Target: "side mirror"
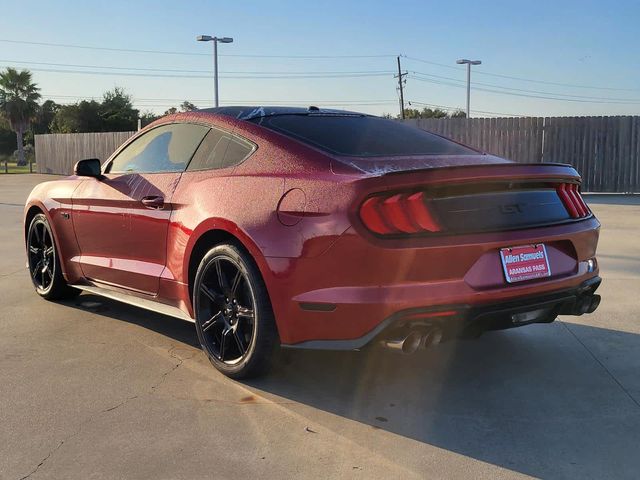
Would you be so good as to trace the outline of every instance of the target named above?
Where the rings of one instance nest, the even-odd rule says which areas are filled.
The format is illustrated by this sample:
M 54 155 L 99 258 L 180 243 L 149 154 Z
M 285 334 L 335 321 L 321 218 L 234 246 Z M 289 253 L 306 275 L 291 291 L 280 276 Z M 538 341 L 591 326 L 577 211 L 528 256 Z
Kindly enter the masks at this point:
M 77 162 L 74 167 L 74 174 L 78 176 L 84 176 L 98 178 L 102 178 L 101 169 L 101 164 L 100 160 L 95 158 L 89 159 L 84 159 Z

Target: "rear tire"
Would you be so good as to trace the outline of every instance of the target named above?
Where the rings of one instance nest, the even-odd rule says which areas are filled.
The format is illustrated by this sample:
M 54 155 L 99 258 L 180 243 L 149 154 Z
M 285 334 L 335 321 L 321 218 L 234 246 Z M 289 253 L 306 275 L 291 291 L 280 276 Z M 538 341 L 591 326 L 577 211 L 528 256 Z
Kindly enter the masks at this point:
M 58 253 L 51 227 L 45 215 L 41 213 L 36 215 L 31 221 L 27 234 L 26 242 L 29 273 L 37 294 L 48 300 L 56 300 L 72 298 L 78 295 L 81 291 L 69 286 L 63 276 Z
M 196 274 L 193 291 L 193 306 L 198 337 L 204 351 L 215 368 L 227 376 L 234 379 L 249 378 L 265 374 L 271 366 L 278 342 L 278 336 L 273 313 L 266 288 L 260 274 L 251 257 L 233 244 L 221 244 L 211 249 L 201 261 Z

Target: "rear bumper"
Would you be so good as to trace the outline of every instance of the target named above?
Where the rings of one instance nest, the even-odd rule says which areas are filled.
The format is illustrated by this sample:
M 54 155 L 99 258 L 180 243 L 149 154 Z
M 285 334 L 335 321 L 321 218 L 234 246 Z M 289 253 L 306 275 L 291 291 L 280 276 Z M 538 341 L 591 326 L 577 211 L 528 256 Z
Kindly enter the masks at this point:
M 559 315 L 579 315 L 592 312 L 597 308 L 600 298 L 595 292 L 601 283 L 601 278 L 595 275 L 575 287 L 538 294 L 520 297 L 511 300 L 487 304 L 474 305 L 466 304 L 451 304 L 425 308 L 416 308 L 399 311 L 389 316 L 366 334 L 357 338 L 341 340 L 314 340 L 282 346 L 292 348 L 338 350 L 357 350 L 378 339 L 385 338 L 391 331 L 395 332 L 402 328 L 410 329 L 414 323 L 436 325 L 443 330 L 445 338 L 449 338 L 462 335 L 475 337 L 485 331 L 511 328 L 536 323 L 550 323 Z
M 470 335 L 478 335 L 485 331 L 512 328 L 534 323 L 550 323 L 559 315 L 581 315 L 585 313 L 593 313 L 600 303 L 600 296 L 594 294 L 601 282 L 601 278 L 597 276 L 584 282 L 577 288 L 522 299 L 518 301 L 470 308 L 464 312 L 456 333 L 462 333 Z
M 270 296 L 282 345 L 316 345 L 313 341 L 323 341 L 320 345 L 332 345 L 324 341 L 355 341 L 380 330 L 380 325 L 398 313 L 411 309 L 446 308 L 453 305 L 472 306 L 494 305 L 576 289 L 599 273 L 589 268 L 589 260 L 595 258 L 599 229 L 599 222 L 594 217 L 572 224 L 526 230 L 410 240 L 399 244 L 368 239 L 351 229 L 342 234 L 326 252 L 316 257 L 306 258 L 267 257 L 263 274 Z M 507 284 L 499 254 L 500 248 L 543 243 L 548 254 L 552 277 Z

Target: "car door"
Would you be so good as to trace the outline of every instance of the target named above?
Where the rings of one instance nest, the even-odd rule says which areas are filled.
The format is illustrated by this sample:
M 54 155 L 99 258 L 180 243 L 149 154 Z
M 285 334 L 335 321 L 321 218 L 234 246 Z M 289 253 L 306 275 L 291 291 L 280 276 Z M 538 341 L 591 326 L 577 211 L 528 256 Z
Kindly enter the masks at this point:
M 87 179 L 73 194 L 73 222 L 81 253 L 80 262 L 83 273 L 89 281 L 125 288 L 152 295 L 157 294 L 160 276 L 165 266 L 167 233 L 172 207 L 171 200 L 181 175 L 209 128 L 201 125 L 179 123 L 160 126 L 148 131 L 131 142 L 105 165 L 103 179 Z

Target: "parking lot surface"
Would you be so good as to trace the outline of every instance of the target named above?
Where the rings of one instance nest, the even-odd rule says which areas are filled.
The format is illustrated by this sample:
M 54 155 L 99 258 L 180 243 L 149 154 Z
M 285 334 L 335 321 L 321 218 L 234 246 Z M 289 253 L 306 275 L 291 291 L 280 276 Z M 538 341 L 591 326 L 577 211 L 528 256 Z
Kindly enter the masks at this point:
M 4 175 L 0 179 L 0 479 L 85 478 L 195 479 L 204 478 L 521 478 L 639 478 L 640 465 L 640 198 L 593 194 L 586 199 L 603 224 L 599 252 L 603 301 L 596 313 L 508 331 L 489 333 L 477 340 L 454 342 L 408 357 L 377 349 L 366 353 L 290 352 L 269 377 L 247 382 L 230 381 L 212 368 L 199 348 L 193 325 L 87 294 L 66 303 L 50 303 L 35 295 L 26 271 L 22 229 L 22 208 L 32 186 L 51 177 L 36 175 Z

